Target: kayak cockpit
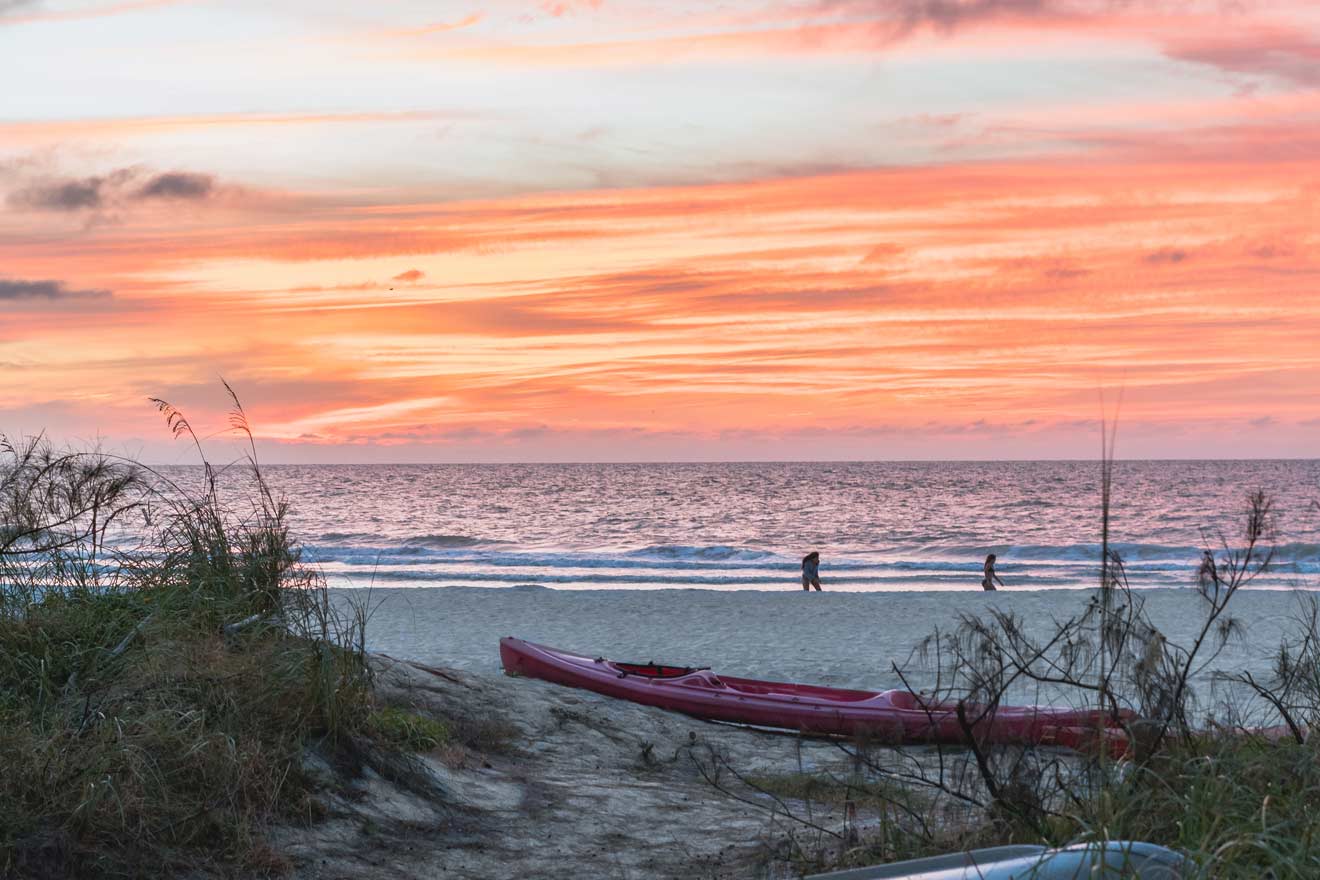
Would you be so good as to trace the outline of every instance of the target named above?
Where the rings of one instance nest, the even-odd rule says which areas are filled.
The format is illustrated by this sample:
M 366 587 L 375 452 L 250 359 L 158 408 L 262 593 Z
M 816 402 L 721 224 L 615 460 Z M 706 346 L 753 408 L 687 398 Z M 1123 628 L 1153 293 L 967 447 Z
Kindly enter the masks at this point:
M 721 676 L 721 680 L 725 686 L 731 690 L 751 696 L 761 696 L 782 697 L 819 702 L 858 703 L 873 699 L 881 695 L 876 692 L 787 683 L 745 679 Z
M 704 666 L 698 668 L 650 663 L 642 664 L 634 663 L 612 662 L 608 664 L 621 674 L 651 679 L 670 679 L 681 678 L 709 668 Z

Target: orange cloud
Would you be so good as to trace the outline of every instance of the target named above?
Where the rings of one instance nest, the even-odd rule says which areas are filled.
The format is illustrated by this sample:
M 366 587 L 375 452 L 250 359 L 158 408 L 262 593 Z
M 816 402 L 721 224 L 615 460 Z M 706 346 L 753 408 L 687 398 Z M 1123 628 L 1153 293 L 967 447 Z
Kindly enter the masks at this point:
M 427 36 L 464 29 L 480 23 L 484 17 L 482 13 L 473 13 L 453 22 L 438 22 L 415 27 L 389 29 L 374 32 L 376 36 L 391 38 L 410 38 Z
M 1320 385 L 1320 295 L 1314 214 L 1320 170 L 1311 155 L 1247 162 L 1255 131 L 1217 160 L 1184 161 L 1153 148 L 1142 162 L 1091 157 L 880 170 L 702 186 L 554 194 L 478 202 L 352 206 L 324 200 L 287 211 L 97 228 L 77 238 L 0 236 L 0 262 L 19 279 L 59 279 L 67 290 L 111 290 L 100 315 L 44 308 L 21 314 L 0 359 L 20 364 L 7 393 L 13 403 L 67 398 L 71 387 L 136 398 L 169 385 L 186 398 L 218 372 L 253 390 L 249 405 L 262 430 L 286 443 L 435 442 L 474 430 L 505 438 L 544 424 L 555 430 L 716 438 L 723 432 L 786 436 L 806 423 L 823 432 L 922 431 L 927 424 L 1032 424 L 1059 431 L 1094 416 L 1098 387 L 1126 386 L 1125 418 L 1138 425 L 1273 417 L 1286 427 L 1320 416 L 1311 390 Z M 417 254 L 419 267 L 397 272 L 403 254 Z M 394 277 L 395 289 L 362 281 Z

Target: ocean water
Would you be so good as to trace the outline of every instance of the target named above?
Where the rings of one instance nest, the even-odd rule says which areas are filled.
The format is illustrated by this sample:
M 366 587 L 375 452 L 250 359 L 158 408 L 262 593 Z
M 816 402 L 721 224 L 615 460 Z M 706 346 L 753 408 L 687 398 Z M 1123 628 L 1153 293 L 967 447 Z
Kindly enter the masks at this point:
M 1010 590 L 1091 588 L 1097 581 L 1100 535 L 1100 468 L 1097 462 L 818 463 L 289 466 L 266 468 L 268 479 L 293 504 L 292 527 L 333 587 L 477 586 L 490 588 L 800 590 L 800 557 L 810 550 L 821 552 L 821 582 L 831 591 L 978 590 L 985 554 L 998 554 L 998 571 Z M 1320 588 L 1320 461 L 1152 461 L 1115 464 L 1111 540 L 1123 557 L 1131 584 L 1138 588 L 1194 586 L 1202 549 L 1240 547 L 1247 493 L 1262 488 L 1275 500 L 1274 562 L 1252 585 L 1261 588 Z

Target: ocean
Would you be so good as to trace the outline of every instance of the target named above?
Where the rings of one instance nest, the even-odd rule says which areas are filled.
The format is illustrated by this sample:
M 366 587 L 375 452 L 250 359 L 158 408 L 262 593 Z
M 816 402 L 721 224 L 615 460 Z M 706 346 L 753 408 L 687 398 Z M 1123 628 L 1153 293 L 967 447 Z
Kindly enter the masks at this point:
M 800 559 L 810 550 L 821 552 L 820 578 L 828 591 L 979 590 L 983 560 L 993 551 L 1007 590 L 1090 588 L 1097 583 L 1101 522 L 1098 462 L 940 462 L 283 466 L 265 468 L 268 479 L 292 504 L 292 529 L 332 587 L 464 587 L 641 590 L 800 590 Z M 1194 587 L 1203 547 L 1222 551 L 1241 546 L 1247 493 L 1262 488 L 1275 500 L 1274 561 L 1252 587 L 1280 589 L 1320 587 L 1320 460 L 1291 461 L 1133 461 L 1114 464 L 1111 539 L 1135 588 Z

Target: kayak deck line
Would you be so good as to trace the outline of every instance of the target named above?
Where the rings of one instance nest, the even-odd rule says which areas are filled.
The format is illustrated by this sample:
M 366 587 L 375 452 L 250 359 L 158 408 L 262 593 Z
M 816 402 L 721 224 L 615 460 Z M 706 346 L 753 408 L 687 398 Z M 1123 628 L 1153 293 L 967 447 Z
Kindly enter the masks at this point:
M 710 668 L 654 663 L 623 663 L 580 655 L 510 637 L 500 640 L 501 659 L 506 674 L 519 674 L 682 713 L 707 720 L 831 736 L 867 736 L 881 743 L 966 745 L 970 739 L 985 744 L 1062 747 L 1085 751 L 1104 751 L 1116 758 L 1127 752 L 1128 738 L 1122 724 L 1131 719 L 1131 712 L 1109 713 L 1093 709 L 1077 710 L 1038 706 L 961 707 L 972 710 L 970 719 L 960 718 L 957 703 L 932 703 L 907 690 L 868 691 L 716 675 Z

